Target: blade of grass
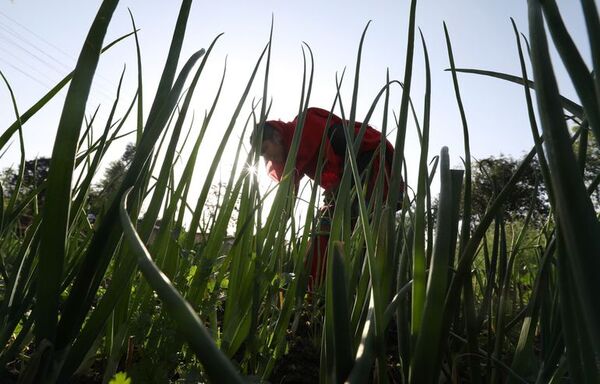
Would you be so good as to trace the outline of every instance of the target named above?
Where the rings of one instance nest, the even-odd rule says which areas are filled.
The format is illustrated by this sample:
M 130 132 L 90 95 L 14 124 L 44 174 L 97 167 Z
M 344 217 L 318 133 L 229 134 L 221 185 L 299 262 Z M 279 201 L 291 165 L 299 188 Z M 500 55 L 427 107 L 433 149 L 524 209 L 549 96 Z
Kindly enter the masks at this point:
M 54 203 L 44 205 L 44 216 L 53 218 L 43 222 L 41 226 L 40 255 L 40 269 L 44 271 L 39 280 L 36 307 L 37 317 L 35 331 L 38 342 L 44 339 L 55 341 L 58 316 L 58 304 L 64 259 L 66 250 L 65 246 L 70 211 L 71 181 L 79 132 L 85 110 L 85 105 L 99 58 L 103 40 L 110 20 L 118 2 L 114 0 L 104 0 L 94 21 L 80 55 L 66 99 L 60 121 L 52 154 L 52 164 L 48 176 L 46 195 L 47 200 Z
M 456 99 L 460 114 L 463 128 L 463 136 L 465 156 L 464 158 L 465 174 L 464 190 L 463 195 L 464 199 L 463 204 L 463 214 L 460 237 L 459 250 L 462 253 L 470 237 L 471 215 L 471 163 L 470 144 L 467 120 L 463 105 L 456 73 L 454 59 L 451 42 L 446 24 L 443 23 L 448 53 L 450 68 L 452 76 Z
M 226 143 L 225 139 L 229 137 L 249 92 L 261 61 L 268 47 L 266 45 L 258 60 L 242 95 L 227 128 L 222 142 L 217 150 L 216 161 L 213 161 L 205 179 L 207 180 L 211 180 L 216 172 L 218 161 L 223 152 Z M 183 247 L 186 249 L 191 249 L 194 241 L 194 236 L 199 225 L 201 209 L 196 209 L 190 223 L 189 234 L 184 241 Z M 203 206 L 209 191 L 210 183 L 205 182 L 204 186 L 198 199 L 197 207 Z
M 139 180 L 158 138 L 179 97 L 185 81 L 193 66 L 202 54 L 203 50 L 193 55 L 183 67 L 165 105 L 162 110 L 160 116 L 152 121 L 148 121 L 143 137 L 121 185 L 119 190 L 106 213 L 99 227 L 94 233 L 89 249 L 86 254 L 64 308 L 59 326 L 60 346 L 64 347 L 74 338 L 90 307 L 98 287 L 112 257 L 122 233 L 118 221 L 118 199 L 124 190 L 135 185 L 140 186 Z
M 138 94 L 137 113 L 137 128 L 136 145 L 139 145 L 143 132 L 143 128 L 144 124 L 143 119 L 143 83 L 142 68 L 140 46 L 135 21 L 132 13 L 130 9 L 128 9 L 131 21 L 134 34 L 136 49 L 137 65 L 138 83 L 137 96 Z
M 438 367 L 431 367 L 431 360 L 440 360 L 440 337 L 442 333 L 443 303 L 447 286 L 449 252 L 451 241 L 450 236 L 452 225 L 450 221 L 452 217 L 452 187 L 449 163 L 449 156 L 447 147 L 443 147 L 440 154 L 440 193 L 435 243 L 428 280 L 423 312 L 420 329 L 416 339 L 409 377 L 409 383 L 434 383 L 439 373 Z
M 495 329 L 496 331 L 492 356 L 500 360 L 502 356 L 502 346 L 505 335 L 505 324 L 507 312 L 510 311 L 509 305 L 511 284 L 513 268 L 514 263 L 517 255 L 522 251 L 520 247 L 531 220 L 532 215 L 535 208 L 535 197 L 538 193 L 536 184 L 530 204 L 530 208 L 519 233 L 516 241 L 510 253 L 510 257 L 504 273 L 504 277 L 499 277 L 500 294 L 497 311 Z M 495 365 L 492 370 L 491 382 L 494 383 L 500 381 L 500 371 Z
M 534 140 L 536 153 L 544 181 L 549 197 L 551 204 L 554 200 L 554 193 L 553 193 L 547 161 L 543 151 L 542 142 L 537 125 L 530 89 L 530 87 L 526 85 L 526 80 L 528 77 L 524 57 L 518 32 L 515 21 L 511 19 L 516 39 L 522 73 L 525 96 L 526 98 L 527 108 L 532 134 Z
M 594 355 L 593 342 L 590 338 L 590 334 L 586 328 L 584 315 L 578 305 L 577 291 L 576 284 L 573 280 L 574 271 L 571 270 L 566 248 L 560 230 L 561 225 L 559 222 L 557 234 L 558 272 L 560 300 L 560 311 L 562 322 L 562 328 L 566 351 L 566 356 L 569 368 L 570 375 L 574 382 L 585 383 L 591 384 L 600 382 L 600 377 Z
M 179 140 L 184 121 L 192 99 L 193 94 L 211 51 L 217 41 L 222 34 L 219 34 L 213 41 L 204 55 L 203 59 L 198 68 L 187 91 L 185 99 L 179 112 L 179 115 L 172 132 L 168 148 L 166 150 L 156 186 L 150 202 L 140 225 L 140 233 L 144 240 L 148 241 L 153 229 L 161 207 L 166 190 L 167 183 L 175 155 L 177 144 Z
M 374 356 L 373 346 L 374 338 L 373 311 L 372 302 L 370 301 L 361 340 L 355 356 L 355 362 L 346 383 L 363 383 L 367 382 L 371 372 Z M 403 297 L 410 293 L 412 286 L 412 280 L 399 289 L 389 304 L 384 313 L 384 322 L 383 327 L 385 328 L 393 318 L 395 312 L 402 302 Z
M 20 115 L 14 93 L 8 81 L 1 70 L 0 75 L 6 85 L 10 95 L 12 103 L 13 108 L 16 118 L 17 129 L 19 134 L 20 154 L 20 160 L 19 167 L 17 173 L 17 178 L 15 182 L 14 189 L 7 205 L 5 209 L 9 212 L 12 211 L 19 195 L 21 186 L 23 179 L 25 168 L 25 149 L 22 128 L 22 124 Z
M 335 374 L 336 382 L 345 382 L 352 368 L 352 359 L 351 352 L 352 350 L 349 323 L 349 315 L 345 268 L 344 267 L 344 257 L 342 244 L 338 242 L 335 246 L 333 254 L 332 267 L 330 271 L 331 288 L 328 299 L 332 301 L 332 319 L 334 326 L 333 342 L 335 357 Z
M 112 277 L 111 282 L 106 292 L 89 318 L 70 351 L 62 370 L 60 377 L 65 379 L 71 375 L 81 363 L 82 359 L 86 352 L 91 347 L 95 340 L 99 331 L 104 325 L 106 320 L 130 281 L 130 278 L 137 264 L 136 260 L 131 255 L 127 255 L 123 262 Z M 225 75 L 224 71 L 220 86 L 209 113 L 204 120 L 201 130 L 197 138 L 181 178 L 178 189 L 173 195 L 180 196 L 182 192 L 180 189 L 189 190 L 189 183 L 185 180 L 191 180 L 196 162 L 199 148 L 217 103 Z M 181 217 L 175 227 L 180 229 L 183 217 Z M 131 312 L 136 313 L 139 309 L 135 304 Z M 185 201 L 185 197 L 181 197 L 182 201 Z M 186 196 L 186 191 L 182 196 Z
M 23 124 L 27 121 L 52 99 L 64 86 L 70 82 L 73 76 L 74 72 L 71 72 L 60 81 L 47 93 L 37 102 L 20 116 L 20 122 L 16 121 L 7 128 L 0 136 L 0 149 L 4 148 L 14 133 L 18 131 L 19 124 Z M 132 35 L 133 31 L 120 37 L 105 46 L 101 51 L 102 54 L 121 41 Z
M 240 99 L 235 111 L 225 132 L 222 140 L 218 147 L 213 161 L 206 176 L 205 183 L 197 201 L 197 207 L 191 220 L 189 231 L 183 245 L 184 249 L 191 249 L 193 245 L 195 234 L 199 225 L 202 209 L 198 209 L 204 206 L 209 191 L 210 185 L 219 164 L 220 159 L 223 155 L 224 149 L 231 134 L 254 79 L 260 64 L 264 55 L 267 50 L 268 46 L 263 50 L 260 56 L 251 75 L 243 94 Z M 195 272 L 193 287 L 188 293 L 191 302 L 197 304 L 201 289 L 200 283 L 204 284 L 206 281 L 200 281 L 201 272 L 199 269 Z
M 596 356 L 600 355 L 600 307 L 596 306 L 592 292 L 600 292 L 600 281 L 594 275 L 600 268 L 600 259 L 594 255 L 600 255 L 600 229 L 593 206 L 587 193 L 581 174 L 578 170 L 574 154 L 571 147 L 566 124 L 562 115 L 558 89 L 551 64 L 543 23 L 540 6 L 537 1 L 529 1 L 529 14 L 533 75 L 539 90 L 536 93 L 540 118 L 546 139 L 544 143 L 547 155 L 553 189 L 555 195 L 558 220 L 569 256 L 568 260 L 579 300 L 579 307 L 582 312 L 584 323 L 591 338 L 591 343 Z
M 594 89 L 594 80 L 591 74 L 567 30 L 560 15 L 556 2 L 553 0 L 544 0 L 541 4 L 552 39 L 574 85 L 580 100 L 585 111 L 585 115 L 589 122 L 598 143 L 600 143 L 600 105 L 597 101 L 599 98 Z M 596 13 L 596 22 L 592 21 L 593 17 L 586 16 L 586 22 L 589 21 L 588 26 L 588 33 L 592 32 L 589 26 L 596 25 L 591 28 L 596 30 L 596 34 L 600 32 Z M 595 9 L 589 8 L 587 11 L 597 12 Z M 595 38 L 588 34 L 591 42 Z M 600 56 L 600 50 L 596 53 Z M 587 3 L 583 0 L 582 4 Z M 584 5 L 585 8 L 590 5 Z M 600 43 L 599 39 L 596 43 Z
M 419 165 L 417 192 L 415 199 L 415 216 L 412 267 L 413 267 L 412 274 L 413 278 L 411 306 L 411 344 L 414 347 L 420 332 L 425 304 L 426 288 L 426 276 L 425 272 L 426 266 L 425 239 L 425 211 L 426 187 L 428 175 L 427 162 L 429 143 L 429 131 L 431 88 L 431 82 L 429 60 L 426 44 L 421 31 L 420 35 L 424 53 L 425 61 L 426 80 L 424 105 L 423 130 L 421 142 L 421 151 Z
M 547 247 L 536 276 L 532 291 L 530 300 L 526 308 L 526 314 L 522 325 L 518 342 L 513 357 L 511 369 L 519 375 L 524 376 L 531 368 L 529 357 L 534 355 L 534 340 L 537 324 L 540 317 L 540 311 L 543 292 L 543 285 L 550 275 L 549 271 L 551 262 L 555 247 L 554 246 L 555 242 L 553 239 Z M 510 377 L 507 382 L 510 384 L 517 382 Z
M 467 73 L 487 76 L 512 82 L 516 84 L 525 85 L 532 89 L 537 89 L 537 86 L 535 82 L 530 80 L 524 83 L 523 77 L 492 71 L 475 69 L 455 68 L 456 73 L 457 72 Z M 584 117 L 584 112 L 582 107 L 566 97 L 560 96 L 560 100 L 562 107 L 582 120 Z
M 408 117 L 408 107 L 412 81 L 412 73 L 414 50 L 415 28 L 415 24 L 417 1 L 413 0 L 411 2 L 409 16 L 409 24 L 407 36 L 407 46 L 404 77 L 403 84 L 403 92 L 401 101 L 397 135 L 395 145 L 395 149 L 392 164 L 392 175 L 389 186 L 390 192 L 388 195 L 388 206 L 394 208 L 400 200 L 402 179 L 401 174 L 404 152 L 405 137 Z M 390 227 L 390 239 L 395 231 Z M 391 227 L 395 220 L 389 220 Z M 396 251 L 392 247 L 392 252 Z
M 105 146 L 107 141 L 108 135 L 114 116 L 119 100 L 122 83 L 125 71 L 125 67 L 121 74 L 121 75 L 117 89 L 116 97 L 108 117 L 104 132 L 100 139 L 99 145 L 99 149 L 95 154 L 92 161 L 87 168 L 87 174 L 82 183 L 77 183 L 76 189 L 79 189 L 79 192 L 72 204 L 72 208 L 73 212 L 80 212 L 86 198 L 94 176 L 97 170 L 103 155 L 106 149 Z M 76 220 L 77 214 L 70 216 L 70 225 Z M 126 116 L 122 122 L 123 124 L 126 118 Z
M 176 289 L 168 278 L 158 269 L 137 233 L 129 217 L 126 207 L 129 190 L 123 196 L 119 211 L 125 237 L 138 259 L 139 267 L 146 279 L 150 283 L 177 324 L 179 331 L 184 334 L 190 346 L 202 363 L 209 377 L 213 382 L 234 383 L 243 383 L 242 378 L 233 365 L 219 349 L 211 338 L 209 333 L 191 306 Z
M 592 61 L 595 75 L 594 78 L 594 82 L 596 93 L 596 98 L 597 106 L 600 110 L 600 78 L 598 74 L 600 70 L 600 21 L 597 8 L 594 1 L 586 0 L 581 0 L 582 8 L 587 30 L 588 36 L 592 57 Z M 600 140 L 597 133 L 596 135 L 597 140 Z
M 161 110 L 166 103 L 175 78 L 178 63 L 184 38 L 192 2 L 192 0 L 183 0 L 179 11 L 167 58 L 152 105 L 147 118 L 147 124 L 153 121 L 161 112 Z

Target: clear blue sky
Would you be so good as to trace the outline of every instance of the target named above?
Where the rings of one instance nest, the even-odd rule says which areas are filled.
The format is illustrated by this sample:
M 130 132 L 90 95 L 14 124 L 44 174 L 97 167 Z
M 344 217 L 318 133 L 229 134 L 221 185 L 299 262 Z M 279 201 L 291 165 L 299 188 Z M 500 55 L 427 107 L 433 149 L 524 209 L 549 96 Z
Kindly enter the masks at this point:
M 274 99 L 270 119 L 291 120 L 297 112 L 302 78 L 302 40 L 311 46 L 315 59 L 315 79 L 311 105 L 330 108 L 335 92 L 335 73 L 347 68 L 343 96 L 345 105 L 349 106 L 358 44 L 361 33 L 368 21 L 372 20 L 365 42 L 360 79 L 358 119 L 365 114 L 373 98 L 384 82 L 387 67 L 392 78 L 401 80 L 403 76 L 409 1 L 237 1 L 197 2 L 193 4 L 181 62 L 197 49 L 206 48 L 218 33 L 225 32 L 216 47 L 203 75 L 193 107 L 197 116 L 202 116 L 212 99 L 227 55 L 228 73 L 222 101 L 209 132 L 211 143 L 218 139 L 234 108 L 257 58 L 267 41 L 272 14 L 275 20 L 269 94 Z M 439 153 L 441 146 L 449 145 L 452 165 L 459 167 L 463 149 L 461 124 L 449 73 L 444 71 L 448 65 L 442 22 L 446 20 L 451 36 L 457 66 L 486 69 L 519 74 L 517 52 L 509 17 L 513 17 L 521 31 L 527 34 L 527 9 L 525 0 L 486 1 L 476 0 L 420 0 L 417 10 L 417 25 L 423 30 L 430 56 L 433 88 L 430 157 Z M 34 1 L 15 0 L 0 2 L 0 68 L 7 77 L 16 95 L 21 113 L 25 111 L 72 68 L 100 2 L 74 0 Z M 471 136 L 472 154 L 478 158 L 503 153 L 518 157 L 532 146 L 522 89 L 518 86 L 488 78 L 464 75 L 459 78 Z M 127 8 L 133 12 L 140 33 L 147 112 L 165 60 L 180 2 L 160 0 L 126 0 L 120 2 L 111 23 L 106 42 L 132 30 Z M 136 71 L 134 42 L 131 38 L 102 57 L 88 106 L 88 115 L 101 103 L 99 122 L 107 116 L 123 64 L 127 64 L 126 81 L 123 92 L 122 111 L 135 92 Z M 24 131 L 28 158 L 50 155 L 61 109 L 61 100 L 57 99 L 26 124 Z M 565 21 L 585 59 L 589 62 L 589 48 L 579 2 L 572 0 L 559 0 L 559 5 Z M 424 84 L 423 52 L 419 40 L 415 53 L 412 95 L 420 119 L 422 115 Z M 4 130 L 15 119 L 6 89 L 3 84 L 0 88 L 0 129 Z M 406 151 L 411 179 L 416 175 L 415 165 L 419 150 L 415 132 L 412 127 L 407 139 Z M 564 96 L 577 99 L 556 55 L 554 59 Z M 16 137 L 11 149 L 0 161 L 0 169 L 18 163 L 18 145 Z M 398 112 L 401 94 L 397 88 L 392 94 L 392 108 Z M 262 81 L 259 77 L 250 97 L 261 97 Z M 108 156 L 117 159 L 126 142 L 122 141 Z M 377 127 L 381 126 L 380 110 L 371 123 Z M 210 148 L 205 147 L 203 154 L 210 154 Z

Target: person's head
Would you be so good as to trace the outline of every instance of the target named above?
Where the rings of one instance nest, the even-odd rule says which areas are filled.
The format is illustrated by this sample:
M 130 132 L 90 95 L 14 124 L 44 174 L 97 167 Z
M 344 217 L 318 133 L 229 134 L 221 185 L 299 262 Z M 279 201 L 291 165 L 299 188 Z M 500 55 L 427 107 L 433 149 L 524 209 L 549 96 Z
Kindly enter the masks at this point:
M 266 161 L 270 161 L 284 164 L 286 157 L 285 149 L 281 135 L 277 129 L 267 122 L 262 126 L 262 145 L 261 143 L 260 153 Z M 252 144 L 254 144 L 254 133 L 250 139 Z M 257 126 L 257 130 L 261 128 L 260 126 Z M 256 134 L 259 131 L 255 131 Z

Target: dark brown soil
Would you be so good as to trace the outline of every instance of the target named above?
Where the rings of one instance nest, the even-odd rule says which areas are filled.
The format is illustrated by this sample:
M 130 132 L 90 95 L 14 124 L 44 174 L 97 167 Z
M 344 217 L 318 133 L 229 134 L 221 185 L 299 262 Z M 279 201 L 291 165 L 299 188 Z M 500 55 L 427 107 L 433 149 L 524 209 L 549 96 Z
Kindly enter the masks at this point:
M 310 338 L 297 336 L 293 336 L 289 348 L 288 353 L 281 357 L 276 365 L 270 378 L 270 382 L 273 384 L 287 383 L 292 384 L 310 384 L 319 382 L 319 372 L 320 354 Z

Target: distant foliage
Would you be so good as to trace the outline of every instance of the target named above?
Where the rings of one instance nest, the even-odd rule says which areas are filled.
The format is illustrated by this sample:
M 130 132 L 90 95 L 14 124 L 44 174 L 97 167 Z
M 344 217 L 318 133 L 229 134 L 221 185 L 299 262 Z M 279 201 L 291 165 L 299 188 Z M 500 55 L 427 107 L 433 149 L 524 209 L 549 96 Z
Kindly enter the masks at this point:
M 110 380 L 109 384 L 131 384 L 131 380 L 127 375 L 127 374 L 123 372 L 119 372 Z
M 484 215 L 489 204 L 508 182 L 521 163 L 521 159 L 517 160 L 509 156 L 500 155 L 498 158 L 493 156 L 477 161 L 473 166 L 473 178 L 472 207 L 474 216 L 480 219 Z M 527 167 L 523 176 L 511 191 L 504 204 L 504 213 L 512 219 L 523 219 L 533 207 L 536 220 L 547 216 L 549 208 L 548 196 L 543 181 L 538 161 L 533 161 Z
M 25 195 L 31 192 L 40 186 L 47 178 L 50 167 L 50 158 L 44 157 L 34 159 L 24 162 L 23 180 L 19 190 L 19 195 Z M 15 191 L 19 173 L 18 168 L 10 167 L 3 170 L 0 179 L 4 192 L 6 198 L 12 196 Z M 38 198 L 43 197 L 43 191 L 38 197 Z
M 538 223 L 546 217 L 549 212 L 550 204 L 546 186 L 544 185 L 539 163 L 536 158 L 527 166 L 523 175 L 512 190 L 504 203 L 504 213 L 511 219 L 524 219 L 528 212 L 533 209 L 533 217 L 534 223 Z M 523 159 L 515 159 L 510 156 L 501 155 L 497 157 L 493 156 L 479 160 L 473 166 L 473 193 L 472 207 L 474 216 L 479 219 L 485 214 L 488 206 L 516 171 Z M 600 173 L 600 147 L 590 131 L 586 146 L 585 166 L 583 173 L 585 184 L 589 186 Z M 591 196 L 596 209 L 600 209 L 600 194 L 597 186 L 596 191 Z M 574 145 L 575 154 L 580 152 L 580 139 Z

